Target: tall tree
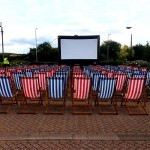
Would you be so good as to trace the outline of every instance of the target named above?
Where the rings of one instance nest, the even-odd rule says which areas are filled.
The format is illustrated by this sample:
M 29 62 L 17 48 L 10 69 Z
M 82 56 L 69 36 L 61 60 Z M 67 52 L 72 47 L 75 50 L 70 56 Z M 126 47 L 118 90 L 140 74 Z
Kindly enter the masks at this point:
M 121 44 L 115 41 L 109 40 L 108 41 L 104 41 L 100 47 L 100 58 L 103 60 L 107 60 L 107 58 L 110 60 L 116 61 L 117 58 L 118 60 L 118 55 L 120 51 L 121 47 Z
M 58 62 L 58 48 L 52 48 L 51 44 L 49 42 L 45 42 L 43 43 L 38 45 L 37 47 L 37 51 L 38 61 L 43 62 Z M 29 59 L 31 62 L 35 61 L 36 52 L 36 48 L 30 48 L 30 52 L 28 54 Z
M 124 60 L 125 61 L 127 59 L 129 47 L 127 45 L 123 45 L 125 46 L 122 46 L 120 52 L 118 54 L 120 60 Z

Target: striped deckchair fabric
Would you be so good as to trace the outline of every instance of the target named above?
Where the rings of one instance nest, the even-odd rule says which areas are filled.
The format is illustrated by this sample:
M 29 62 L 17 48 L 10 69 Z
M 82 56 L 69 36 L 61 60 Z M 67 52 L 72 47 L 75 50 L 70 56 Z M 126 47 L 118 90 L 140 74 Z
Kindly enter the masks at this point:
M 114 73 L 112 72 L 107 72 L 106 75 L 107 73 L 107 77 L 113 77 Z
M 22 85 L 24 93 L 24 96 L 27 98 L 34 98 L 32 99 L 36 98 L 39 98 L 40 96 L 40 94 L 39 89 L 40 91 L 39 83 L 39 79 L 35 77 L 22 77 L 21 80 Z
M 40 104 L 41 106 L 42 100 L 40 91 L 39 80 L 37 77 L 21 77 L 21 82 L 24 96 L 24 100 L 22 102 L 21 100 L 19 112 L 17 112 L 22 114 L 27 113 L 33 114 L 37 113 L 38 107 Z M 29 110 L 25 107 L 23 106 L 28 106 L 28 109 L 30 105 L 32 109 Z
M 63 77 L 64 79 L 65 85 L 68 85 L 67 81 L 68 83 L 68 72 L 64 71 L 57 71 L 55 74 L 56 77 Z
M 114 94 L 116 87 L 117 82 L 117 78 L 110 78 L 106 77 L 108 78 L 99 78 L 98 89 L 96 103 L 99 107 L 99 114 L 116 114 L 114 115 L 118 114 L 117 112 L 116 105 L 114 101 Z M 102 111 L 102 107 L 107 107 L 105 106 L 113 107 L 114 111 L 110 110 L 112 111 Z
M 21 77 L 24 77 L 26 75 L 22 72 L 14 72 L 13 74 L 13 78 L 15 86 L 17 90 L 21 90 L 22 88 L 21 81 Z
M 73 80 L 72 93 L 72 97 L 73 113 L 76 114 L 91 114 L 92 112 L 92 97 L 91 93 L 92 95 L 91 86 L 91 78 L 87 77 L 74 77 Z M 84 107 L 82 106 L 89 108 L 89 111 L 87 112 L 83 111 L 85 112 L 78 111 L 80 112 L 76 112 L 75 109 L 77 107 Z
M 8 98 L 13 97 L 11 85 L 10 81 L 10 77 L 6 76 L 1 76 L 0 79 L 0 96 Z
M 47 78 L 48 86 L 48 96 L 51 98 L 60 99 L 58 98 L 63 98 L 65 93 L 64 94 L 65 90 L 65 78 L 63 77 L 50 77 L 52 78 Z
M 11 106 L 13 104 L 17 94 L 17 91 L 15 94 L 11 86 L 10 77 L 6 76 L 1 76 L 0 79 L 0 105 L 5 105 L 6 108 L 4 109 L 0 109 L 0 113 L 8 113 Z
M 128 79 L 128 84 L 126 92 L 123 94 L 122 101 L 121 105 L 123 105 L 123 101 L 124 102 L 127 109 L 129 113 L 129 114 L 134 115 L 134 114 L 136 115 L 137 114 L 146 115 L 148 114 L 145 108 L 146 106 L 145 97 L 144 100 L 144 105 L 143 102 L 140 98 L 141 98 L 144 87 L 144 80 L 146 79 L 142 78 L 139 78 L 133 77 Z M 131 110 L 131 106 L 133 109 L 133 107 L 140 108 L 140 110 L 135 112 L 136 111 L 132 112 Z M 144 111 L 141 111 L 141 107 L 142 109 Z
M 79 99 L 87 99 L 89 97 L 91 80 L 90 78 L 74 78 L 74 87 L 75 93 L 74 94 L 74 98 Z
M 125 85 L 127 77 L 127 75 L 123 73 L 124 74 L 116 74 L 115 76 L 117 79 L 116 91 L 122 91 Z
M 0 78 L 2 76 L 6 76 L 5 71 L 4 73 L 0 73 Z
M 72 78 L 77 77 L 85 77 L 86 76 L 85 73 L 81 72 L 73 72 L 72 74 Z
M 34 72 L 34 77 L 36 77 L 40 80 L 39 81 L 40 90 L 46 90 L 46 73 L 44 72 L 36 72 L 35 74 Z
M 33 72 L 31 70 L 27 70 L 23 73 L 25 73 L 26 77 L 33 77 Z
M 124 73 L 119 73 L 117 74 L 116 74 L 113 76 L 117 78 L 116 90 L 115 91 L 115 96 L 122 96 L 123 89 L 124 91 L 127 83 L 127 75 Z
M 99 73 L 95 73 L 93 74 L 92 83 L 92 90 L 95 91 L 97 90 L 98 82 L 99 82 L 99 78 L 103 78 L 107 77 L 103 74 Z
M 56 77 L 47 77 L 47 98 L 48 104 L 47 102 L 45 113 L 48 114 L 62 114 L 64 113 L 65 105 L 66 92 L 65 89 L 65 78 L 63 77 L 58 77 L 54 76 Z M 56 109 L 56 107 L 61 109 L 62 110 L 57 110 L 52 108 L 55 107 Z M 51 106 L 51 109 L 48 108 Z
M 146 85 L 149 85 L 150 83 L 150 71 L 148 71 L 146 77 Z
M 98 86 L 98 98 L 106 98 L 107 99 L 112 98 L 114 93 L 117 80 L 116 78 L 100 78 Z
M 45 72 L 46 73 L 46 77 L 53 77 L 54 73 L 54 71 L 53 70 L 50 70 Z
M 129 78 L 128 81 L 128 85 L 127 92 L 125 94 L 124 98 L 126 98 L 132 100 L 138 100 L 140 97 L 141 96 L 144 85 L 144 78 Z

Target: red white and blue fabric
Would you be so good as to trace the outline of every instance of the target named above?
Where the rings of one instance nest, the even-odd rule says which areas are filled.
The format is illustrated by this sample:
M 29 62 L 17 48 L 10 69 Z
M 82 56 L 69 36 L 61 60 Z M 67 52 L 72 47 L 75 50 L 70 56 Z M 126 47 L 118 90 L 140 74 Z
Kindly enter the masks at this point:
M 107 72 L 107 77 L 113 77 L 114 73 L 112 72 Z
M 101 78 L 99 79 L 98 88 L 98 98 L 101 98 L 108 99 L 112 98 L 116 87 L 117 79 L 118 78 Z
M 30 70 L 26 70 L 25 73 L 26 77 L 33 77 L 33 72 Z
M 65 85 L 65 79 L 62 77 L 48 77 L 47 80 L 48 84 L 47 82 L 48 88 L 48 94 L 49 98 L 59 99 L 64 97 Z
M 85 77 L 84 78 L 80 77 L 77 77 L 73 79 L 74 86 L 73 87 L 75 92 L 73 96 L 75 99 L 88 99 L 89 97 L 91 82 L 91 78 Z
M 54 73 L 54 71 L 52 70 L 48 70 L 50 71 L 46 71 L 46 77 L 53 77 Z
M 85 77 L 85 74 L 82 72 L 73 72 L 73 77 Z
M 0 96 L 2 97 L 9 98 L 13 97 L 13 95 L 10 81 L 10 77 L 7 76 L 3 77 L 5 76 L 1 76 L 0 79 Z
M 40 89 L 42 90 L 46 90 L 46 73 L 42 72 L 36 72 L 35 74 L 34 72 L 34 77 L 37 77 L 39 80 Z
M 40 96 L 39 88 L 40 90 L 39 83 L 39 79 L 35 77 L 22 77 L 21 80 L 22 85 L 25 97 L 30 98 L 39 98 Z
M 150 71 L 148 71 L 146 77 L 146 85 L 149 85 L 150 83 Z
M 125 94 L 124 98 L 134 100 L 139 99 L 142 93 L 143 88 L 144 84 L 144 78 L 130 78 L 128 79 L 128 83 L 127 92 Z
M 65 85 L 66 85 L 68 77 L 68 72 L 62 71 L 57 71 L 55 74 L 56 77 L 63 77 L 65 80 Z
M 99 82 L 99 78 L 105 78 L 106 77 L 105 74 L 95 73 L 94 75 L 93 73 L 92 84 L 92 88 L 95 92 L 97 90 L 98 82 Z
M 126 81 L 127 77 L 127 75 L 125 74 L 116 74 L 115 76 L 117 79 L 116 91 L 122 91 Z
M 22 88 L 21 81 L 21 77 L 24 77 L 26 75 L 22 72 L 14 72 L 13 74 L 13 78 L 16 88 L 16 89 L 21 90 Z

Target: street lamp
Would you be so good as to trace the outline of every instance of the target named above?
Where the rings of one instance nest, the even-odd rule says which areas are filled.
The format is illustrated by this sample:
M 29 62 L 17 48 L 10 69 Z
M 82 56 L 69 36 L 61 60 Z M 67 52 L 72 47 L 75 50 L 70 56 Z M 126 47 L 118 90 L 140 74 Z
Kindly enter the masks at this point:
M 3 59 L 4 61 L 4 49 L 3 36 L 3 31 L 2 22 L 0 22 L 1 31 L 2 41 L 2 49 Z
M 38 28 L 36 28 L 35 31 L 35 36 L 36 48 L 36 62 L 38 62 L 37 51 L 37 36 L 36 32 Z
M 130 44 L 131 52 L 132 50 L 132 32 L 131 35 Z M 131 29 L 133 27 L 128 26 L 130 27 L 126 27 L 126 29 Z M 133 52 L 132 53 L 133 55 Z
M 107 62 L 109 59 L 109 36 L 112 34 L 108 34 L 108 38 L 107 47 Z

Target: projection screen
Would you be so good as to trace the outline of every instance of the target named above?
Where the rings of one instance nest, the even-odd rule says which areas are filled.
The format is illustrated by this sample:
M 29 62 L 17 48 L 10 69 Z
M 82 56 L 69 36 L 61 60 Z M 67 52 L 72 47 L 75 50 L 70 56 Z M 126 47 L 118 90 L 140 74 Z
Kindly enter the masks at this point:
M 99 48 L 100 36 L 98 35 L 94 35 L 92 36 L 60 36 L 58 37 L 58 41 L 59 53 L 60 61 L 74 61 L 78 62 L 83 61 L 97 61 L 98 59 L 99 52 Z

